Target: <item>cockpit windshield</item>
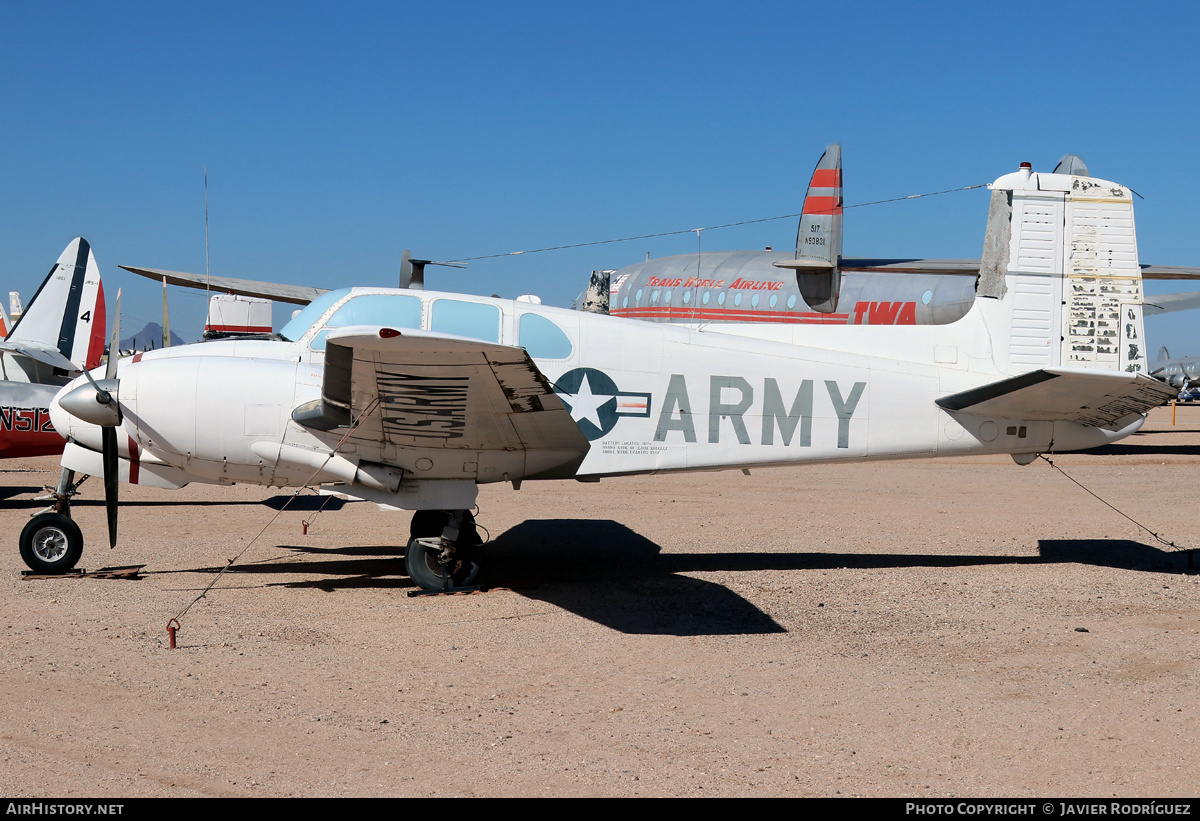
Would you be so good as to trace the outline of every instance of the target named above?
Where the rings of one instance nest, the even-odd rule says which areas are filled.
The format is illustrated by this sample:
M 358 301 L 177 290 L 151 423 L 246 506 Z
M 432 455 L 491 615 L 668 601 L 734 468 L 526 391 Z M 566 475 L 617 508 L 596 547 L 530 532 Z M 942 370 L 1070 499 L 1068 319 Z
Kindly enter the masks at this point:
M 340 289 L 325 293 L 310 303 L 282 328 L 280 334 L 289 341 L 298 341 L 309 329 L 330 307 L 350 293 L 350 289 Z

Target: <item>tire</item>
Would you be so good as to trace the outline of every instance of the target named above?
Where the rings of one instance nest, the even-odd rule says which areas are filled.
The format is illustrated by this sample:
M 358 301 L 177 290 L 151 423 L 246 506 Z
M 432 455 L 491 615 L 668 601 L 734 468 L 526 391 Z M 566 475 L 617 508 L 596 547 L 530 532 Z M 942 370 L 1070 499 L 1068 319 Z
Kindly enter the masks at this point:
M 23 560 L 35 573 L 53 575 L 66 573 L 75 567 L 81 556 L 83 548 L 83 537 L 77 524 L 70 517 L 54 512 L 46 512 L 33 517 L 22 530 L 20 538 L 20 552 Z
M 448 511 L 434 510 L 415 511 L 410 528 L 410 539 L 405 555 L 405 568 L 412 581 L 424 590 L 433 591 L 451 590 L 473 585 L 480 571 L 482 556 L 481 541 L 472 516 L 469 512 L 465 514 L 455 546 L 455 560 L 446 568 L 449 578 L 444 583 L 442 567 L 438 560 L 439 551 L 427 548 L 415 540 L 425 538 L 435 538 L 441 535 L 450 515 Z
M 410 539 L 423 538 L 433 538 L 441 536 L 450 516 L 450 512 L 441 510 L 419 510 L 414 512 L 410 527 Z M 468 511 L 464 515 L 456 547 L 475 547 L 482 544 L 472 513 Z

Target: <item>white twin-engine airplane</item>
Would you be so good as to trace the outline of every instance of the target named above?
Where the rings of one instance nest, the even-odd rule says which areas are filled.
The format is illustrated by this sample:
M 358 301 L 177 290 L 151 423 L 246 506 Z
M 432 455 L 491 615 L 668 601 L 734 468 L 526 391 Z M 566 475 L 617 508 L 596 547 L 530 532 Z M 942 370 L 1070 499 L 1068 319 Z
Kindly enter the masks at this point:
M 946 325 L 721 325 L 720 331 L 638 321 L 513 301 L 428 291 L 357 288 L 324 293 L 282 330 L 282 339 L 212 342 L 148 352 L 123 361 L 107 381 L 78 378 L 59 394 L 51 411 L 55 427 L 68 438 L 57 510 L 33 518 L 21 538 L 40 571 L 65 571 L 78 561 L 83 541 L 68 512 L 72 472 L 108 475 L 136 483 L 175 487 L 194 481 L 289 486 L 324 483 L 341 493 L 414 512 L 405 566 L 416 584 L 434 591 L 472 584 L 483 559 L 471 513 L 480 483 L 573 478 L 584 482 L 628 474 L 1005 452 L 1024 465 L 1043 452 L 1077 450 L 1113 442 L 1139 429 L 1147 410 L 1169 399 L 1175 390 L 1147 376 L 1142 323 L 1142 289 L 1129 188 L 1085 176 L 1035 173 L 1025 164 L 993 185 L 975 304 L 961 319 Z M 115 539 L 115 491 L 109 495 L 110 539 Z

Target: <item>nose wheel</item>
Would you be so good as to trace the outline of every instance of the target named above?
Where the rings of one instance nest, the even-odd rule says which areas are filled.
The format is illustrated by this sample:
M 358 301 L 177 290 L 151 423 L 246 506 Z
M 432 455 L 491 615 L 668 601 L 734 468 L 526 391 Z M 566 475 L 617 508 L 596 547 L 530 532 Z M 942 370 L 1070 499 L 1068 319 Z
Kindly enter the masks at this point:
M 81 531 L 70 515 L 70 498 L 76 494 L 80 485 L 87 479 L 86 474 L 78 483 L 74 482 L 74 472 L 64 468 L 57 486 L 50 490 L 49 499 L 53 500 L 52 507 L 32 517 L 22 530 L 20 537 L 20 554 L 29 568 L 37 574 L 54 575 L 67 573 L 75 567 L 81 557 L 84 542 Z
M 482 544 L 471 513 L 467 511 L 424 510 L 415 512 L 410 527 L 410 538 L 405 555 L 405 568 L 412 581 L 424 591 L 434 593 L 479 589 L 476 583 L 481 567 L 483 556 Z
M 81 556 L 83 548 L 83 538 L 79 527 L 69 516 L 55 512 L 44 512 L 32 518 L 22 531 L 20 539 L 20 552 L 23 560 L 36 574 L 55 575 L 67 573 L 75 567 Z

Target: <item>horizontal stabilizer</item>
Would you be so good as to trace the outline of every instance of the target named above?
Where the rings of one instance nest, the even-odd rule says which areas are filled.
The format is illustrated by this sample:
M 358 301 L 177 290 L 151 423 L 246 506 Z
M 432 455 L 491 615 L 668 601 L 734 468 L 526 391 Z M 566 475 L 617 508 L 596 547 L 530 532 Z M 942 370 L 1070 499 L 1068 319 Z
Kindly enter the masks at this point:
M 1077 368 L 1053 368 L 1034 371 L 940 398 L 935 403 L 945 410 L 1012 419 L 1039 421 L 1069 421 L 1092 427 L 1108 427 L 1132 414 L 1141 414 L 1174 398 L 1178 391 L 1159 381 L 1141 374 Z
M 25 343 L 18 341 L 5 341 L 0 343 L 0 351 L 8 351 L 21 354 L 51 367 L 68 371 L 76 371 L 81 369 L 77 365 L 67 358 L 56 348 L 42 346 Z
M 120 265 L 122 269 L 160 282 L 165 279 L 167 284 L 203 290 L 210 289 L 219 292 L 255 297 L 293 304 L 306 305 L 329 290 L 303 286 L 299 286 L 215 276 L 209 277 L 204 275 L 132 266 Z

